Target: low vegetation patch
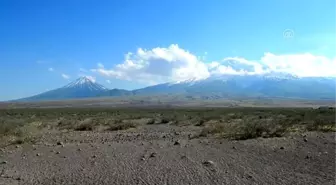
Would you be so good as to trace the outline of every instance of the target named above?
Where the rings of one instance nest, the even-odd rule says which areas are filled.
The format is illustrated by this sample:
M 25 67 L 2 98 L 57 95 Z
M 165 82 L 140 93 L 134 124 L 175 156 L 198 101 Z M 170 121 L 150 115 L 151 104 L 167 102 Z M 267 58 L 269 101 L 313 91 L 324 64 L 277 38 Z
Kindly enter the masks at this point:
M 75 131 L 102 131 L 106 130 L 110 131 L 125 130 L 142 125 L 167 124 L 177 126 L 187 126 L 198 127 L 202 130 L 199 135 L 202 137 L 211 136 L 222 137 L 232 139 L 248 139 L 260 137 L 280 137 L 291 132 L 305 132 L 309 131 L 330 132 L 335 132 L 335 108 L 321 108 L 317 109 L 309 108 L 162 108 L 156 109 L 142 108 L 60 108 L 58 109 L 4 109 L 0 110 L 0 142 L 10 142 L 18 144 L 35 140 L 39 133 L 46 129 L 66 130 Z
M 111 131 L 126 130 L 132 128 L 136 128 L 137 126 L 136 124 L 129 122 L 125 123 L 121 123 L 113 124 L 109 125 L 108 129 L 106 130 Z

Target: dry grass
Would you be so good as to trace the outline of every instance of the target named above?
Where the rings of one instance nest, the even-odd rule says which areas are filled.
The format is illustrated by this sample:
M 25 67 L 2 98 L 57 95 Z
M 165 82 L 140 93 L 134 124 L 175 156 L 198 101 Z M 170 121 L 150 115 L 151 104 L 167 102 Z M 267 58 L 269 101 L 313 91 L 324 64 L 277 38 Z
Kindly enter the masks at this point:
M 112 108 L 97 108 L 93 109 L 85 108 L 64 108 L 60 109 L 16 109 L 8 110 L 4 109 L 0 110 L 0 136 L 1 142 L 23 143 L 29 141 L 33 141 L 43 130 L 48 129 L 83 131 L 106 130 L 110 131 L 123 130 L 134 128 L 140 125 L 163 124 L 169 124 L 179 126 L 195 126 L 200 127 L 201 131 L 200 136 L 205 137 L 211 135 L 233 139 L 247 139 L 259 137 L 280 137 L 288 133 L 293 132 L 319 131 L 326 132 L 335 132 L 335 108 L 323 108 L 319 109 L 305 108 L 174 108 L 143 109 L 127 108 L 120 109 Z
M 129 122 L 125 123 L 121 123 L 113 124 L 109 125 L 108 129 L 106 130 L 111 131 L 126 130 L 131 128 L 135 128 L 138 126 L 134 123 Z

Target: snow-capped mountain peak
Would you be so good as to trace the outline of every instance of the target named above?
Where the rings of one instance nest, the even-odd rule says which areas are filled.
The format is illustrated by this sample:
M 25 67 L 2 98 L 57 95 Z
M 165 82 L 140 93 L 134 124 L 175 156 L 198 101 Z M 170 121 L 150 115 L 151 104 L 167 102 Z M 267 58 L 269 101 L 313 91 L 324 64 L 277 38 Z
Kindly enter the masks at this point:
M 267 73 L 263 75 L 265 78 L 278 80 L 281 79 L 298 79 L 299 77 L 295 75 L 287 73 L 277 72 L 269 72 L 271 73 Z
M 65 86 L 62 88 L 85 88 L 91 90 L 107 90 L 107 88 L 95 82 L 94 79 L 89 78 L 85 76 L 83 77 L 81 77 Z
M 169 85 L 184 84 L 192 85 L 196 83 L 206 79 L 207 78 L 192 78 L 185 80 L 181 81 L 177 81 L 169 83 Z

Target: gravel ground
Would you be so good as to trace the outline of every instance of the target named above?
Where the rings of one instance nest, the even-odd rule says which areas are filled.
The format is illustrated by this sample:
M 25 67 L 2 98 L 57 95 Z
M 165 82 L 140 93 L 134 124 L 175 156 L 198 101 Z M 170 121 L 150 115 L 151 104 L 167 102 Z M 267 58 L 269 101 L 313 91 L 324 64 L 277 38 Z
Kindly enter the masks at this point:
M 64 132 L 46 133 L 40 142 L 33 145 L 27 144 L 8 146 L 0 151 L 0 185 L 10 185 L 14 184 L 33 185 L 59 184 L 70 185 L 74 184 L 87 185 L 95 184 L 99 185 L 122 184 L 146 184 L 150 185 L 169 184 L 173 185 L 180 184 L 285 184 L 291 185 L 296 184 L 308 185 L 327 184 L 335 184 L 335 133 L 308 133 L 304 136 L 300 135 L 289 136 L 281 138 L 263 138 L 240 141 L 229 141 L 224 139 L 202 138 L 189 139 L 196 133 L 197 128 L 191 127 L 180 127 L 168 125 L 148 125 L 132 130 L 100 133 L 96 132 Z

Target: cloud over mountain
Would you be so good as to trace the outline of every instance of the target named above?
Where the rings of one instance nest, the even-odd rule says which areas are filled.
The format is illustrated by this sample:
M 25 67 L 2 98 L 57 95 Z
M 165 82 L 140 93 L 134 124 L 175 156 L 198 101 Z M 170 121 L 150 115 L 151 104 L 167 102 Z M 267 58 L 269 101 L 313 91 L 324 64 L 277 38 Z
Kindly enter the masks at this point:
M 240 57 L 227 57 L 221 60 L 215 61 L 205 61 L 200 57 L 180 47 L 175 43 L 166 48 L 159 47 L 147 50 L 140 47 L 134 54 L 130 52 L 126 54 L 123 62 L 116 65 L 111 69 L 104 68 L 100 63 L 97 68 L 90 70 L 107 77 L 139 82 L 149 84 L 154 84 L 172 81 L 181 81 L 191 79 L 202 79 L 210 77 L 212 75 L 230 74 L 237 75 L 247 75 L 262 74 L 276 72 L 287 73 L 301 77 L 323 77 L 336 76 L 336 62 L 336 58 L 328 58 L 324 56 L 318 56 L 308 53 L 292 54 L 278 55 L 267 52 L 259 59 L 255 60 L 251 60 Z

